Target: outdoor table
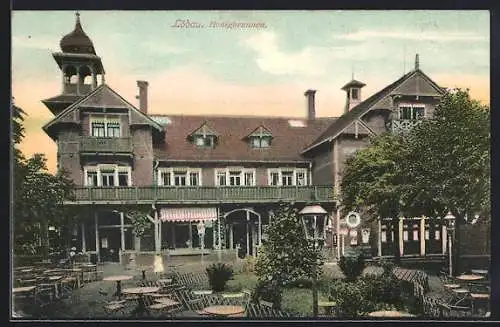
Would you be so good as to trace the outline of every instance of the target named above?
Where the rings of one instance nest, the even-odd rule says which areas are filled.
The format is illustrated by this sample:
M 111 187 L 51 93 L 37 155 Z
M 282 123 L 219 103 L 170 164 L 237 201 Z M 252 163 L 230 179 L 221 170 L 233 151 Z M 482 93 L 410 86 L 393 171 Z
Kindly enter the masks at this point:
M 19 270 L 19 272 L 25 273 L 32 272 L 33 270 L 33 268 L 27 268 Z
M 451 289 L 460 288 L 460 285 L 458 284 L 444 284 L 443 287 Z
M 133 276 L 127 275 L 113 275 L 115 276 L 110 276 L 103 278 L 103 281 L 116 281 L 116 291 L 113 296 L 117 296 L 120 300 L 121 298 L 122 293 L 121 290 L 121 281 L 133 279 Z
M 194 293 L 192 294 L 199 295 L 211 295 L 213 293 L 212 290 L 196 290 L 192 292 Z
M 242 298 L 246 295 L 243 293 L 224 293 L 220 295 L 224 298 Z
M 482 275 L 488 275 L 488 270 L 482 269 L 471 269 L 471 271 L 473 274 Z
M 55 294 L 54 294 L 56 298 L 59 298 L 60 294 L 60 290 L 59 286 L 60 282 L 63 278 L 63 276 L 50 276 L 46 279 L 50 282 L 54 282 Z
M 471 303 L 471 307 L 472 313 L 475 313 L 475 306 L 476 302 L 488 302 L 490 299 L 490 294 L 484 293 L 471 293 L 470 296 L 472 300 Z
M 159 298 L 155 299 L 156 302 L 167 305 L 168 306 L 174 306 L 179 304 L 179 302 L 173 300 L 167 297 L 161 297 L 163 298 Z
M 153 268 L 149 266 L 136 266 L 135 269 L 141 271 L 142 275 L 142 279 L 145 280 L 146 280 L 146 271 L 150 270 Z
M 484 278 L 484 276 L 476 275 L 466 274 L 468 275 L 464 275 L 458 276 L 455 278 L 462 281 L 475 281 L 480 280 Z
M 412 317 L 416 317 L 416 316 L 407 312 L 399 311 L 376 311 L 368 314 L 369 317 L 382 317 L 401 318 Z
M 162 288 L 158 287 L 135 287 L 133 288 L 129 288 L 122 290 L 123 295 L 124 294 L 128 294 L 137 295 L 139 296 L 138 301 L 138 306 L 133 310 L 132 314 L 134 315 L 141 316 L 145 314 L 149 314 L 149 311 L 146 306 L 144 299 L 144 294 L 153 293 L 157 292 Z
M 337 304 L 333 301 L 318 301 L 318 305 L 319 307 L 323 307 L 326 314 L 328 315 L 332 315 L 332 308 L 335 308 Z
M 24 287 L 16 287 L 12 289 L 12 293 L 14 294 L 31 293 L 33 297 L 33 303 L 35 303 L 36 297 L 36 286 L 26 286 Z
M 217 316 L 232 316 L 244 313 L 245 312 L 245 308 L 241 306 L 229 305 L 219 305 L 215 306 L 212 306 L 204 308 L 203 310 L 205 313 Z
M 65 270 L 72 273 L 76 273 L 77 283 L 78 288 L 80 288 L 82 286 L 83 276 L 83 269 L 79 268 L 72 268 Z
M 169 278 L 165 279 L 158 279 L 158 282 L 163 285 L 164 284 L 168 284 L 172 283 L 173 280 Z

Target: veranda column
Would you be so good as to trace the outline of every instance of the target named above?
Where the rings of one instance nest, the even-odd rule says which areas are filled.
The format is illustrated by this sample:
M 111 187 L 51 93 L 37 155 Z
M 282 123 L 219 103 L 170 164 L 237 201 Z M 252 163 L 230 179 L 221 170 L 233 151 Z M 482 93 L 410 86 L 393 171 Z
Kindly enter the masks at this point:
M 404 254 L 404 246 L 403 233 L 403 229 L 404 217 L 400 217 L 399 220 L 399 246 L 400 256 L 402 257 Z
M 97 263 L 101 261 L 100 256 L 99 235 L 98 222 L 98 213 L 96 212 L 94 212 L 94 218 L 95 236 L 95 243 L 97 259 Z
M 337 207 L 336 214 L 336 224 L 335 229 L 337 236 L 337 260 L 340 260 L 341 254 L 341 246 L 340 237 L 341 239 L 340 230 L 340 211 L 339 207 Z
M 214 221 L 212 221 L 212 248 L 215 249 L 216 249 L 216 238 L 215 234 Z
M 156 209 L 154 212 L 154 227 L 155 245 L 155 252 L 158 254 L 160 252 L 161 248 L 160 240 L 159 227 L 160 229 L 159 224 L 158 212 Z
M 229 238 L 230 246 L 230 250 L 233 250 L 234 249 L 233 234 L 233 223 L 231 223 L 230 226 L 230 233 Z
M 378 229 L 377 246 L 377 254 L 379 258 L 382 256 L 382 236 L 381 238 L 382 232 L 382 221 L 380 217 L 378 217 Z
M 124 224 L 124 212 L 120 212 L 120 224 L 121 242 L 121 250 L 124 251 L 125 251 L 125 241 Z
M 420 222 L 420 255 L 423 256 L 424 256 L 426 251 L 425 250 L 426 246 L 425 241 L 426 243 L 425 236 L 425 216 L 422 216 Z
M 221 241 L 222 243 L 221 230 L 221 224 L 222 218 L 219 212 L 219 210 L 217 207 L 217 216 L 218 222 L 217 226 L 218 230 L 218 249 L 221 250 L 222 250 L 222 246 Z
M 249 211 L 246 211 L 246 255 L 248 256 L 250 253 L 249 233 Z
M 82 253 L 86 254 L 86 240 L 85 225 L 83 221 L 81 224 L 82 241 Z
M 260 214 L 258 217 L 258 245 L 261 246 L 262 244 L 262 220 Z

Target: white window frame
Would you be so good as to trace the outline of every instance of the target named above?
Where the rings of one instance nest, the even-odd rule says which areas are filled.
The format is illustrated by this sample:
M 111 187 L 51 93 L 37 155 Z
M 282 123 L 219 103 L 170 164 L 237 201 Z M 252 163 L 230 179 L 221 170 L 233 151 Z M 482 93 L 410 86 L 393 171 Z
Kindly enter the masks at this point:
M 102 185 L 101 170 L 114 170 L 114 186 L 109 187 L 128 187 L 132 186 L 132 178 L 131 173 L 132 169 L 131 166 L 122 166 L 115 164 L 99 164 L 93 165 L 84 166 L 83 170 L 84 172 L 84 186 L 89 187 L 103 187 Z M 128 172 L 128 186 L 119 186 L 119 182 L 118 175 L 119 172 Z M 97 172 L 97 186 L 92 186 L 88 185 L 88 179 L 87 172 Z
M 387 232 L 385 231 L 381 231 L 381 241 L 382 243 L 386 243 L 387 241 Z
M 307 168 L 299 168 L 284 167 L 280 168 L 268 168 L 267 171 L 267 185 L 272 186 L 285 186 L 282 184 L 283 172 L 288 172 L 293 171 L 292 184 L 290 185 L 284 185 L 287 186 L 300 186 L 298 185 L 297 184 L 297 173 L 302 173 L 304 176 L 305 181 L 304 185 L 300 185 L 303 186 L 308 186 L 310 185 L 310 181 L 309 177 L 308 170 Z M 272 185 L 271 182 L 272 182 L 271 175 L 273 173 L 278 173 L 279 178 L 278 179 L 278 184 L 276 185 Z
M 401 120 L 416 120 L 412 118 L 410 119 L 403 119 L 401 116 L 401 108 L 404 107 L 410 107 L 411 109 L 411 117 L 413 117 L 413 110 L 416 108 L 423 108 L 424 110 L 423 116 L 419 119 L 415 119 L 418 120 L 420 120 L 426 117 L 427 117 L 427 108 L 425 104 L 421 103 L 402 103 L 398 104 L 398 119 Z
M 214 169 L 214 186 L 230 186 L 230 172 L 239 172 L 240 181 L 240 185 L 232 185 L 235 186 L 243 187 L 256 186 L 256 168 L 232 167 L 227 167 L 225 168 L 220 168 Z M 245 173 L 251 173 L 253 176 L 251 185 L 245 185 Z M 218 177 L 219 173 L 225 174 L 226 185 L 220 185 Z
M 89 133 L 90 137 L 101 137 L 99 136 L 93 136 L 92 123 L 99 122 L 104 122 L 104 136 L 102 137 L 111 138 L 117 138 L 122 137 L 123 134 L 121 116 L 117 116 L 115 115 L 111 116 L 107 115 L 101 116 L 103 115 L 90 115 L 89 118 Z M 119 124 L 119 135 L 118 137 L 114 136 L 108 136 L 108 121 L 109 119 L 109 123 L 115 123 L 117 120 Z
M 192 186 L 197 187 L 203 185 L 202 180 L 202 168 L 177 167 L 171 167 L 167 168 L 157 168 L 157 186 L 176 187 L 185 187 Z M 163 180 L 163 174 L 170 174 L 170 182 L 174 184 L 174 173 L 182 171 L 185 172 L 186 185 L 164 185 Z M 198 185 L 191 185 L 191 179 L 190 173 L 198 173 Z

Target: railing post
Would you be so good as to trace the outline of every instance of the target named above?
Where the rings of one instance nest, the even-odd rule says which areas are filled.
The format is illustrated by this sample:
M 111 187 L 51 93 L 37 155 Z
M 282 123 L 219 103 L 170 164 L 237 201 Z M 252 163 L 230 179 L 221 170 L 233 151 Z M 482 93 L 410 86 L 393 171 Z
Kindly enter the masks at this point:
M 135 192 L 135 200 L 138 201 L 139 199 L 138 191 L 138 187 L 137 186 L 134 188 Z

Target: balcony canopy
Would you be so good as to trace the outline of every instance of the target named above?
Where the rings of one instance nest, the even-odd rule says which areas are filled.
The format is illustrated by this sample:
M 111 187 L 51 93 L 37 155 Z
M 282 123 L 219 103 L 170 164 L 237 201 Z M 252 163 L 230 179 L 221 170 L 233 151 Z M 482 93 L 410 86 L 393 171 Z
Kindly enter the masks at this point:
M 217 220 L 217 212 L 216 208 L 208 207 L 210 208 L 197 207 L 193 208 L 160 208 L 160 220 L 166 222 L 164 221 L 177 222 L 182 222 L 207 221 L 212 221 Z

